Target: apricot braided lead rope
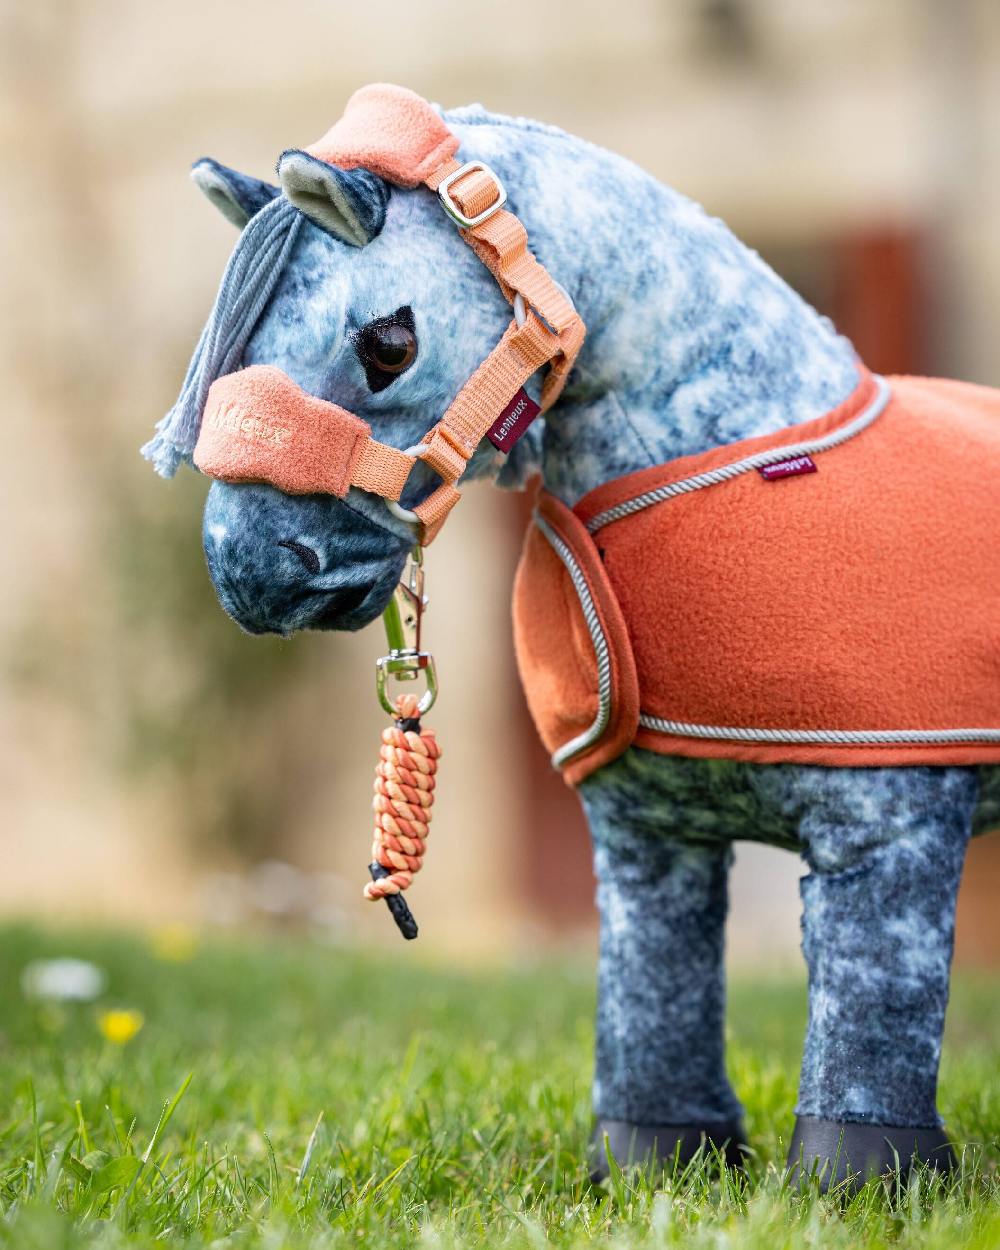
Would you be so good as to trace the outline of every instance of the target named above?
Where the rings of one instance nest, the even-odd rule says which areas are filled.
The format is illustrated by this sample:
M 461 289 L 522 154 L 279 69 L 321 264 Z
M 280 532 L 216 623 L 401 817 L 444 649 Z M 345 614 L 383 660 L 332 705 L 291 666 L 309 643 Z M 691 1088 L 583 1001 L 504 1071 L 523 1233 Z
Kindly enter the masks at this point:
M 372 902 L 385 898 L 399 924 L 400 916 L 393 903 L 405 904 L 397 895 L 408 888 L 423 862 L 433 805 L 436 771 L 441 752 L 433 731 L 421 728 L 418 697 L 402 694 L 396 701 L 397 719 L 393 725 L 383 729 L 379 762 L 376 768 L 373 805 L 375 820 L 372 873 L 377 867 L 382 870 L 364 889 L 364 896 Z M 407 908 L 406 912 L 415 934 L 416 927 Z

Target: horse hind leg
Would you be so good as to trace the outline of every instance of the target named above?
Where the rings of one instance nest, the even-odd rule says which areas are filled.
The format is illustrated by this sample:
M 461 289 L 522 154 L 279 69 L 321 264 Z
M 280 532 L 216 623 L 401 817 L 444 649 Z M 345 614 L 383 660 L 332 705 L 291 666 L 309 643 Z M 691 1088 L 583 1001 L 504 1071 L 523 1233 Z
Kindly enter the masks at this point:
M 872 1174 L 920 1160 L 947 1171 L 955 1161 L 936 1104 L 937 1077 L 950 973 L 956 899 L 976 798 L 977 782 L 975 769 L 914 768 L 893 770 L 815 770 L 815 802 L 800 825 L 803 852 L 811 873 L 802 879 L 803 947 L 809 974 L 809 1019 L 802 1066 L 796 1128 L 788 1158 L 793 1169 L 822 1170 L 824 1189 L 853 1173 Z

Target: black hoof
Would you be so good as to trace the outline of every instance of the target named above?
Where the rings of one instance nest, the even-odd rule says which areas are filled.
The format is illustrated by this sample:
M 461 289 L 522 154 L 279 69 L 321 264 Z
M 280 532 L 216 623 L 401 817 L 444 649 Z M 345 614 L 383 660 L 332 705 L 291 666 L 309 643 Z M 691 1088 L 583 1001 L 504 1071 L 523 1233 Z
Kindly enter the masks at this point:
M 898 1172 L 905 1176 L 915 1163 L 922 1163 L 942 1173 L 950 1172 L 956 1165 L 954 1150 L 942 1128 L 908 1128 L 798 1116 L 788 1155 L 788 1164 L 791 1178 L 801 1180 L 816 1174 L 822 1192 L 849 1179 L 856 1185 L 873 1176 Z
M 623 1121 L 599 1120 L 595 1126 L 590 1145 L 591 1180 L 597 1185 L 610 1175 L 604 1139 L 607 1135 L 607 1148 L 620 1167 L 683 1164 L 687 1164 L 701 1148 L 719 1150 L 728 1166 L 740 1166 L 744 1158 L 744 1135 L 742 1125 L 735 1121 L 698 1124 L 638 1125 Z

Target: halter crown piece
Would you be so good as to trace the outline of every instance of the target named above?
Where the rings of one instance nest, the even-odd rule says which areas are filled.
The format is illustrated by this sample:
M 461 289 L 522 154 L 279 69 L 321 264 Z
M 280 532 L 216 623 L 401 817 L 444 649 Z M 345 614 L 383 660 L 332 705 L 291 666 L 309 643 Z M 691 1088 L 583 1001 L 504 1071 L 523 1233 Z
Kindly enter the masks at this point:
M 193 459 L 204 474 L 232 482 L 264 481 L 292 494 L 327 493 L 344 498 L 351 486 L 380 495 L 418 525 L 423 543 L 431 542 L 460 495 L 455 485 L 480 443 L 528 379 L 543 365 L 550 365 L 541 388 L 540 411 L 545 412 L 559 396 L 585 337 L 585 327 L 571 301 L 529 250 L 526 230 L 518 218 L 504 208 L 506 193 L 496 174 L 483 162 L 454 159 L 460 142 L 429 103 L 405 88 L 376 83 L 353 94 L 341 119 L 319 140 L 304 150 L 312 157 L 343 169 L 363 168 L 404 189 L 423 185 L 435 192 L 459 233 L 491 272 L 516 314 L 498 343 L 469 378 L 419 446 L 405 452 L 374 439 L 366 421 L 330 402 L 308 395 L 277 367 L 255 365 L 220 378 L 211 385 Z M 412 513 L 397 504 L 416 461 L 430 465 L 442 482 Z

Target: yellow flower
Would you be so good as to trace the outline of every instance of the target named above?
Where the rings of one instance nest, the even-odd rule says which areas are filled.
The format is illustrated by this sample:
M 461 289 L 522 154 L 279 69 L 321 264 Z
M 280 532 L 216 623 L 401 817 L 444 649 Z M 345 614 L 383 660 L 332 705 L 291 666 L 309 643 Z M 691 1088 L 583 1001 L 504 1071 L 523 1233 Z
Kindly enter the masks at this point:
M 133 1039 L 143 1026 L 144 1022 L 144 1015 L 138 1010 L 111 1010 L 101 1014 L 98 1019 L 98 1024 L 101 1032 L 108 1041 L 115 1045 L 123 1046 Z
M 195 931 L 187 925 L 176 923 L 164 926 L 158 929 L 151 935 L 150 942 L 153 954 L 158 959 L 165 962 L 181 963 L 190 961 L 197 951 L 198 941 Z

